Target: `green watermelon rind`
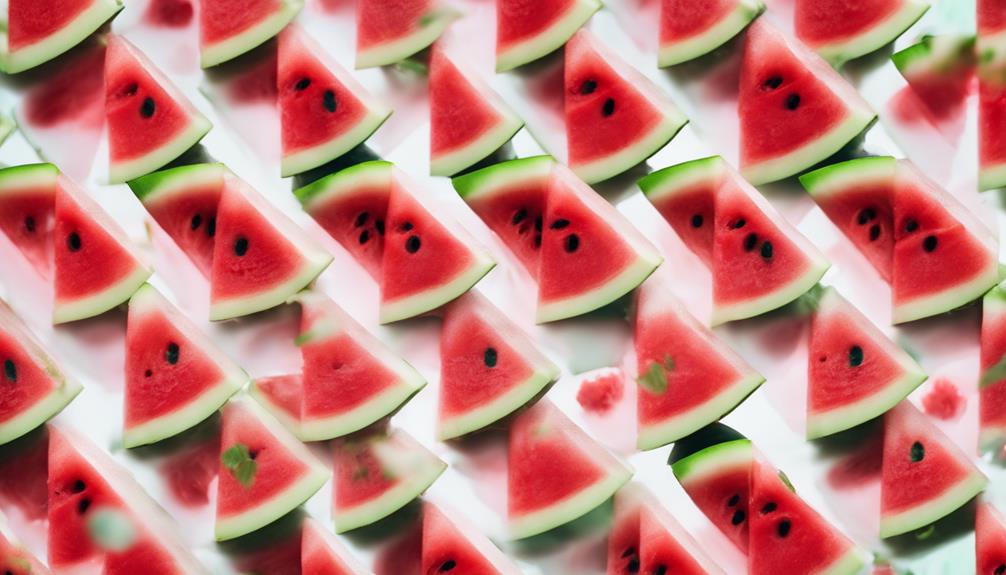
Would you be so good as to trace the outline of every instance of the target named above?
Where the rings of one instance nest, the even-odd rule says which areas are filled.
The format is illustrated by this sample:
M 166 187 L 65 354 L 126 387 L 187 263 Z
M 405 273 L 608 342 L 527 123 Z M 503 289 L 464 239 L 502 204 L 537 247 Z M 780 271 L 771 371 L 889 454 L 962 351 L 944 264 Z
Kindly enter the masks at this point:
M 20 190 L 28 188 L 44 187 L 48 186 L 55 187 L 60 171 L 56 166 L 50 163 L 34 163 L 14 166 L 4 168 L 0 168 L 0 196 L 7 192 Z
M 123 0 L 93 0 L 92 4 L 73 19 L 70 23 L 44 39 L 14 53 L 8 51 L 6 31 L 4 31 L 0 48 L 4 52 L 0 56 L 0 69 L 9 74 L 17 73 L 33 68 L 66 52 L 83 41 L 124 8 Z
M 723 45 L 743 31 L 747 26 L 765 10 L 765 5 L 759 0 L 739 0 L 736 7 L 725 17 L 709 28 L 691 37 L 673 42 L 663 43 L 658 47 L 658 67 L 668 67 L 692 60 L 709 53 Z
M 975 468 L 967 476 L 945 491 L 938 497 L 925 502 L 913 508 L 893 514 L 882 515 L 880 522 L 880 538 L 887 538 L 907 533 L 931 524 L 958 509 L 983 491 L 988 483 L 988 478 Z
M 575 5 L 545 30 L 512 46 L 505 51 L 496 55 L 496 72 L 505 72 L 536 60 L 562 47 L 603 5 L 600 0 L 575 0 Z
M 759 298 L 730 305 L 718 305 L 714 307 L 711 317 L 712 326 L 720 325 L 732 321 L 745 319 L 758 316 L 781 307 L 794 301 L 815 286 L 828 270 L 831 264 L 826 260 L 814 257 L 813 254 L 806 254 L 811 261 L 808 270 L 782 288 Z
M 982 423 L 979 430 L 978 444 L 980 453 L 995 453 L 1006 444 L 1006 425 L 993 425 Z M 1001 284 L 984 295 L 982 302 L 983 324 L 990 321 L 992 317 L 1000 316 L 1006 312 L 1006 292 Z M 987 385 L 993 385 L 996 383 L 984 380 L 988 372 L 983 372 L 979 385 L 979 389 Z M 997 369 L 1003 359 L 1000 357 L 1000 361 L 993 365 L 990 371 Z
M 194 188 L 200 188 L 206 185 L 219 182 L 223 186 L 223 177 L 227 172 L 227 168 L 222 163 L 205 163 L 181 166 L 158 171 L 132 180 L 126 183 L 135 196 L 147 207 L 165 201 L 170 201 L 176 195 L 182 195 Z
M 461 16 L 457 11 L 445 8 L 436 8 L 425 21 L 421 23 L 418 31 L 393 41 L 383 43 L 357 52 L 354 65 L 357 70 L 394 64 L 406 59 L 431 45 L 442 35 L 449 25 Z
M 209 46 L 201 46 L 200 57 L 200 66 L 205 69 L 233 59 L 264 43 L 276 35 L 294 19 L 301 10 L 304 4 L 304 0 L 280 0 L 281 6 L 273 14 L 237 35 Z
M 430 159 L 430 174 L 434 176 L 451 176 L 471 166 L 485 158 L 506 144 L 524 126 L 524 122 L 501 100 L 497 103 L 487 100 L 500 117 L 498 122 L 488 131 L 466 145 L 451 151 L 443 153 Z
M 748 466 L 754 461 L 755 455 L 753 443 L 747 439 L 736 439 L 711 446 L 696 452 L 671 464 L 672 472 L 680 483 L 685 487 L 689 483 L 703 480 L 719 473 L 724 469 L 744 465 Z
M 669 142 L 688 124 L 689 120 L 675 106 L 659 102 L 652 102 L 660 111 L 663 118 L 660 123 L 652 127 L 645 137 L 613 154 L 573 167 L 574 172 L 589 185 L 612 178 L 647 160 L 659 151 Z
M 614 301 L 635 289 L 655 271 L 663 261 L 663 257 L 657 251 L 647 253 L 638 253 L 635 261 L 614 278 L 609 280 L 600 288 L 572 297 L 546 303 L 539 303 L 536 315 L 536 323 L 542 324 L 578 316 L 595 310 Z
M 104 290 L 85 298 L 78 299 L 69 303 L 57 303 L 53 310 L 53 324 L 62 324 L 97 316 L 127 301 L 136 290 L 146 282 L 153 273 L 151 269 L 139 264 L 132 272 Z
M 379 321 L 382 325 L 411 318 L 436 309 L 464 294 L 476 284 L 496 266 L 496 262 L 486 253 L 479 248 L 473 247 L 472 252 L 473 261 L 464 272 L 456 276 L 453 280 L 434 289 L 388 302 L 382 302 L 379 312 Z
M 1000 188 L 1006 187 L 1006 161 L 992 166 L 986 165 L 980 166 L 979 173 L 979 190 L 983 191 L 994 190 Z
M 197 144 L 212 129 L 212 124 L 199 112 L 192 107 L 189 126 L 171 140 L 145 155 L 125 161 L 110 163 L 108 177 L 109 183 L 124 183 L 150 173 L 166 165 Z
M 349 132 L 342 134 L 338 137 L 309 148 L 284 155 L 281 160 L 281 177 L 287 177 L 310 170 L 342 156 L 366 140 L 383 125 L 394 111 L 375 102 L 363 102 L 367 109 L 367 113 Z
M 898 9 L 884 20 L 860 34 L 847 38 L 840 42 L 814 46 L 814 50 L 826 60 L 837 66 L 851 60 L 875 51 L 891 43 L 918 21 L 930 7 L 929 3 L 916 0 L 905 0 Z
M 360 163 L 324 177 L 294 191 L 295 196 L 309 214 L 313 213 L 327 202 L 339 197 L 353 193 L 359 187 L 390 187 L 391 183 L 393 163 L 379 159 Z
M 994 259 L 985 271 L 966 283 L 957 285 L 949 292 L 912 300 L 895 306 L 892 311 L 892 323 L 899 324 L 933 316 L 954 310 L 979 298 L 999 281 L 998 272 L 998 263 Z
M 655 204 L 667 197 L 672 197 L 678 193 L 685 191 L 700 183 L 713 181 L 723 176 L 724 164 L 720 156 L 711 156 L 681 163 L 655 171 L 638 180 L 637 184 L 650 202 Z
M 799 180 L 808 193 L 816 200 L 825 199 L 861 183 L 873 180 L 880 182 L 894 178 L 897 168 L 897 160 L 889 156 L 877 156 L 853 159 L 829 165 L 800 176 Z
M 857 547 L 853 545 L 847 552 L 837 559 L 830 565 L 818 572 L 822 575 L 854 575 L 860 573 L 866 564 L 866 560 L 862 551 Z
M 925 35 L 918 42 L 891 55 L 891 59 L 900 73 L 907 79 L 920 75 L 938 74 L 946 70 L 950 70 L 964 62 L 974 62 L 975 36 L 945 35 L 937 36 Z
M 556 162 L 551 156 L 541 155 L 505 161 L 452 179 L 452 185 L 461 197 L 468 203 L 476 202 L 508 189 L 516 183 L 527 181 L 547 181 Z

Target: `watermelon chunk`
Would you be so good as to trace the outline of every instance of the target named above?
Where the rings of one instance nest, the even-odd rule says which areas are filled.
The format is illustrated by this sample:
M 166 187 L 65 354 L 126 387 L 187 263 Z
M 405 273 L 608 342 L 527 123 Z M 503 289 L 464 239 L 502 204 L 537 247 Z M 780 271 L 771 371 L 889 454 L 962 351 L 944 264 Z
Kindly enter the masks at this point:
M 637 448 L 645 450 L 654 449 L 675 441 L 694 432 L 726 415 L 760 386 L 765 379 L 699 323 L 672 294 L 669 283 L 661 278 L 652 278 L 641 286 L 637 305 L 634 342 L 638 364 L 637 417 Z
M 824 61 L 765 22 L 759 21 L 750 26 L 746 39 L 741 69 L 738 108 L 740 120 L 740 142 L 741 170 L 745 178 L 755 185 L 782 179 L 797 174 L 833 155 L 873 124 L 877 117 L 861 95 Z
M 1006 140 L 1003 136 L 1000 127 L 1006 119 L 1006 6 L 996 0 L 977 0 L 977 37 L 975 50 L 978 55 L 979 99 L 978 118 L 979 166 L 979 189 L 988 190 L 1006 186 Z
M 925 35 L 916 43 L 892 55 L 891 59 L 914 93 L 922 102 L 931 118 L 936 121 L 954 117 L 960 114 L 971 89 L 976 67 L 974 35 L 945 34 L 941 35 Z
M 634 471 L 589 436 L 545 398 L 519 415 L 512 423 L 509 431 L 507 485 L 507 521 L 511 535 L 517 540 L 539 534 L 569 522 L 591 511 L 610 497 L 631 478 Z
M 357 37 L 356 69 L 393 64 L 409 57 L 433 44 L 460 14 L 439 0 L 360 0 L 356 7 Z
M 896 405 L 921 384 L 927 377 L 915 360 L 889 339 L 867 318 L 831 287 L 822 295 L 811 321 L 808 351 L 807 436 L 812 439 L 829 435 L 853 427 L 880 415 Z
M 980 342 L 981 348 L 981 378 L 979 384 L 979 417 L 980 427 L 979 444 L 982 451 L 996 453 L 1006 444 L 1006 328 L 1006 291 L 997 286 L 988 292 L 983 299 L 982 321 Z
M 490 575 L 518 575 L 523 572 L 515 566 L 507 556 L 479 531 L 477 527 L 457 514 L 450 518 L 432 503 L 425 502 L 423 508 L 422 531 L 422 573 L 447 573 Z
M 34 267 L 45 276 L 51 271 L 53 253 L 52 232 L 54 225 L 54 210 L 59 170 L 53 164 L 28 164 L 0 169 L 0 229 Z
M 449 58 L 442 48 L 435 46 L 432 51 L 429 67 L 430 145 L 430 175 L 450 176 L 469 167 L 485 158 L 507 143 L 523 125 L 522 121 L 487 83 L 473 71 Z
M 122 0 L 70 0 L 41 3 L 34 0 L 9 0 L 6 8 L 5 39 L 0 46 L 2 68 L 5 73 L 12 74 L 32 68 L 50 60 L 69 50 L 84 40 L 118 13 L 124 6 Z
M 814 573 L 836 575 L 852 575 L 860 572 L 865 563 L 862 553 L 851 540 L 826 521 L 822 516 L 799 497 L 776 470 L 769 465 L 756 459 L 751 472 L 750 517 L 750 538 L 748 560 L 749 575 L 768 575 L 780 573 Z
M 761 0 L 662 0 L 661 5 L 659 33 L 658 66 L 663 67 L 671 66 L 697 58 L 715 50 L 736 36 L 766 9 Z
M 323 48 L 296 25 L 290 25 L 279 35 L 277 89 L 282 131 L 282 149 L 281 176 L 289 176 L 309 170 L 341 156 L 364 141 L 379 128 L 390 115 L 391 110 L 375 100 L 357 80 L 326 54 Z
M 271 416 L 253 401 L 241 398 L 232 400 L 222 409 L 222 432 L 218 478 L 215 536 L 218 541 L 232 539 L 256 530 L 273 522 L 302 504 L 317 492 L 327 480 L 327 470 L 312 454 Z
M 599 41 L 588 30 L 581 30 L 574 35 L 565 48 L 564 91 L 568 164 L 579 177 L 590 184 L 611 178 L 648 159 L 672 139 L 688 121 L 667 96 L 650 80 Z
M 984 574 L 994 574 L 998 571 L 1006 572 L 1006 521 L 995 507 L 986 500 L 977 504 L 976 523 L 976 553 L 977 573 Z
M 264 377 L 255 379 L 249 387 L 249 394 L 264 407 L 278 420 L 300 439 L 301 406 L 303 397 L 303 375 L 298 373 Z
M 985 489 L 988 480 L 969 458 L 941 431 L 907 401 L 903 402 L 886 413 L 884 424 L 884 439 L 882 472 L 880 536 L 885 538 L 909 532 L 926 526 L 956 510 Z
M 65 176 L 59 176 L 59 185 L 56 193 L 54 239 L 55 300 L 53 312 L 53 322 L 59 324 L 97 316 L 123 303 L 148 279 L 152 272 L 136 249 L 115 222 L 88 195 Z
M 403 430 L 393 430 L 388 433 L 376 430 L 367 434 L 341 440 L 334 445 L 333 517 L 337 534 L 373 523 L 397 511 L 423 493 L 443 472 L 448 465 Z
M 215 344 L 153 287 L 146 283 L 130 299 L 126 339 L 124 422 L 123 444 L 127 447 L 135 447 L 163 440 L 189 429 L 215 413 L 248 379 L 247 374 L 219 350 Z
M 841 0 L 797 0 L 795 4 L 794 25 L 796 36 L 805 44 L 835 66 L 875 51 L 891 43 L 922 17 L 929 8 L 928 2 L 917 0 L 862 0 L 852 3 Z
M 499 0 L 496 4 L 496 72 L 508 71 L 538 59 L 562 47 L 584 23 L 603 6 L 601 0 Z
M 211 129 L 211 124 L 146 56 L 121 36 L 109 37 L 105 63 L 105 109 L 109 147 L 109 182 L 114 183 L 125 182 L 153 171 L 167 164 L 195 145 Z
M 306 575 L 367 575 L 373 572 L 363 566 L 361 562 L 348 551 L 343 543 L 339 542 L 333 534 L 316 520 L 309 518 L 303 522 L 301 538 L 301 557 L 300 572 Z
M 303 6 L 303 0 L 201 0 L 200 5 L 200 63 L 203 68 L 208 68 L 237 57 L 262 44 L 280 32 L 299 13 Z
M 7 575 L 50 575 L 50 571 L 28 550 L 19 543 L 6 527 L 4 515 L 0 512 L 0 570 Z
M 217 213 L 212 268 L 210 277 L 211 291 L 210 319 L 219 320 L 237 317 L 268 309 L 284 303 L 290 296 L 307 286 L 331 263 L 332 257 L 292 221 L 244 182 L 232 174 L 227 174 Z
M 560 369 L 537 349 L 530 337 L 485 298 L 473 291 L 449 305 L 446 311 L 440 341 L 441 371 L 437 435 L 441 440 L 454 438 L 486 427 L 509 415 L 541 394 L 559 377 Z

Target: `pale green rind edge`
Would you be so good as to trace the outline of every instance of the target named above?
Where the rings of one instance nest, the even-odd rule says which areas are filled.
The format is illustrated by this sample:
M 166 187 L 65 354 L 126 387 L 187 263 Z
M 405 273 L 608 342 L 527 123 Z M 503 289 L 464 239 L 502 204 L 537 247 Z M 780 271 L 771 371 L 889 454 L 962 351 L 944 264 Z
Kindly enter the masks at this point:
M 727 322 L 754 317 L 779 308 L 795 300 L 813 287 L 829 269 L 831 264 L 824 259 L 816 258 L 808 254 L 807 257 L 811 259 L 808 271 L 788 284 L 771 293 L 753 300 L 748 300 L 727 306 L 719 306 L 714 304 L 711 320 L 713 327 Z
M 240 377 L 228 376 L 221 379 L 185 406 L 173 412 L 133 427 L 124 429 L 123 436 L 123 447 L 132 448 L 157 442 L 177 435 L 193 427 L 213 415 L 231 397 L 238 392 L 247 380 L 247 376 Z
M 633 144 L 614 153 L 582 164 L 570 165 L 575 174 L 588 184 L 594 184 L 614 177 L 645 161 L 658 152 L 674 138 L 688 123 L 688 119 L 672 104 L 668 104 L 660 111 L 663 116 L 662 121 L 651 129 L 647 135 Z
M 135 196 L 145 205 L 158 201 L 164 196 L 170 195 L 176 191 L 197 187 L 206 180 L 218 179 L 223 186 L 223 176 L 227 169 L 222 163 L 205 163 L 180 166 L 151 173 L 129 181 L 127 184 Z
M 404 506 L 427 490 L 447 468 L 447 464 L 431 454 L 425 468 L 420 472 L 416 472 L 410 477 L 376 499 L 362 504 L 350 510 L 337 510 L 333 512 L 333 519 L 336 533 L 342 533 L 371 524 L 390 515 Z
M 393 163 L 382 160 L 375 160 L 360 163 L 324 177 L 294 191 L 295 196 L 309 214 L 319 205 L 342 195 L 353 191 L 365 184 L 376 182 L 390 186 L 392 174 Z
M 416 372 L 411 380 L 403 381 L 350 411 L 326 418 L 310 419 L 301 419 L 297 435 L 303 441 L 321 441 L 343 436 L 363 428 L 386 416 L 404 404 L 425 387 L 426 381 Z
M 324 251 L 310 249 L 310 251 L 300 251 L 305 260 L 300 272 L 281 284 L 266 291 L 247 296 L 212 302 L 210 308 L 210 319 L 214 321 L 225 320 L 252 314 L 284 304 L 291 296 L 304 288 L 317 278 L 328 266 L 334 258 Z
M 201 47 L 200 58 L 200 64 L 202 68 L 209 68 L 237 57 L 262 44 L 277 34 L 288 24 L 293 20 L 303 7 L 303 0 L 282 0 L 282 5 L 275 13 L 239 34 L 208 47 Z
M 439 155 L 435 157 L 431 155 L 430 164 L 430 174 L 434 176 L 450 176 L 469 167 L 487 157 L 507 143 L 524 126 L 524 122 L 511 111 L 500 106 L 494 109 L 501 117 L 500 121 L 491 129 L 468 144 L 459 148 Z
M 541 391 L 558 378 L 559 373 L 557 368 L 548 371 L 538 370 L 524 381 L 489 403 L 470 410 L 461 415 L 450 418 L 442 418 L 438 421 L 437 430 L 437 437 L 440 441 L 456 438 L 488 426 L 509 415 L 535 398 Z
M 723 172 L 724 160 L 719 156 L 710 156 L 680 163 L 655 171 L 638 180 L 637 184 L 647 198 L 653 203 L 700 182 L 712 180 L 721 176 Z
M 379 320 L 382 325 L 414 317 L 438 308 L 462 295 L 470 289 L 496 266 L 496 262 L 487 254 L 475 247 L 472 251 L 473 262 L 467 268 L 455 276 L 451 281 L 420 293 L 405 297 L 389 302 L 382 301 L 379 313 Z
M 0 424 L 0 446 L 20 437 L 35 429 L 60 413 L 83 389 L 77 381 L 64 378 L 60 386 L 54 389 L 44 398 L 38 401 L 27 410 L 22 412 L 10 420 Z
M 614 301 L 637 287 L 651 275 L 663 261 L 663 256 L 654 251 L 650 253 L 637 252 L 637 256 L 634 261 L 616 276 L 602 285 L 587 292 L 563 299 L 544 303 L 539 302 L 535 322 L 539 324 L 575 317 L 597 309 Z
M 912 0 L 907 0 L 893 13 L 881 23 L 873 26 L 861 34 L 848 38 L 841 42 L 816 46 L 814 48 L 822 57 L 836 66 L 848 61 L 873 52 L 889 44 L 895 40 L 923 16 L 930 7 L 929 3 Z
M 621 487 L 631 479 L 633 472 L 624 466 L 620 465 L 609 470 L 603 479 L 569 497 L 546 508 L 514 518 L 508 518 L 508 531 L 512 539 L 522 539 L 536 535 L 567 523 L 586 514 L 606 501 Z
M 309 148 L 285 155 L 281 158 L 281 176 L 286 177 L 298 174 L 320 166 L 345 154 L 366 140 L 383 125 L 393 112 L 390 108 L 385 108 L 374 105 L 369 107 L 368 112 L 365 117 L 360 120 L 353 129 L 337 138 Z
M 853 545 L 849 551 L 826 568 L 820 571 L 820 575 L 854 575 L 860 572 L 866 563 L 866 560 L 861 550 Z
M 301 441 L 299 420 L 295 418 L 279 405 L 273 402 L 269 395 L 261 391 L 258 385 L 258 380 L 253 380 L 250 384 L 248 390 L 248 395 L 256 401 Z
M 445 10 L 440 14 L 436 15 L 431 22 L 422 25 L 421 29 L 409 35 L 402 38 L 357 51 L 355 62 L 356 70 L 393 64 L 405 59 L 433 44 L 444 32 L 451 23 L 461 16 L 452 10 Z
M 319 465 L 311 465 L 310 470 L 300 479 L 281 493 L 255 508 L 235 516 L 222 519 L 217 519 L 214 532 L 216 541 L 223 541 L 233 539 L 259 529 L 279 519 L 311 498 L 324 484 L 328 480 L 329 472 Z
M 575 5 L 549 27 L 533 37 L 523 40 L 504 51 L 496 53 L 496 72 L 505 72 L 538 59 L 558 49 L 566 43 L 603 5 L 600 0 L 576 0 Z
M 148 153 L 142 156 L 128 160 L 117 162 L 110 162 L 108 176 L 110 184 L 123 183 L 148 174 L 167 164 L 198 143 L 212 128 L 210 121 L 197 110 L 192 109 L 189 126 L 171 140 Z
M 1006 163 L 1001 163 L 990 166 L 981 166 L 979 170 L 979 190 L 986 191 L 1006 187 Z
M 844 192 L 850 187 L 861 183 L 867 180 L 889 178 L 893 181 L 897 168 L 897 159 L 889 156 L 875 156 L 854 159 L 832 164 L 807 173 L 799 177 L 800 183 L 814 199 L 826 198 L 836 193 Z
M 690 455 L 672 464 L 672 472 L 682 485 L 694 481 L 703 479 L 711 474 L 719 472 L 724 466 L 732 466 L 740 464 L 750 464 L 754 459 L 754 447 L 750 439 L 736 439 L 711 446 Z
M 912 364 L 907 364 L 903 361 L 898 363 L 907 371 L 898 380 L 882 384 L 877 392 L 854 403 L 842 406 L 823 413 L 807 414 L 806 439 L 817 439 L 849 429 L 883 414 L 899 403 L 924 382 L 928 377 L 906 353 L 905 355 Z
M 662 43 L 658 49 L 658 67 L 667 67 L 689 61 L 709 53 L 723 45 L 742 31 L 766 9 L 760 0 L 740 0 L 731 13 L 709 28 L 691 37 L 672 42 Z
M 121 0 L 94 0 L 92 4 L 67 25 L 40 41 L 13 53 L 9 52 L 5 34 L 2 48 L 3 52 L 0 62 L 5 73 L 12 74 L 24 71 L 48 61 L 66 52 L 84 40 L 119 12 L 125 6 Z
M 984 490 L 989 480 L 978 470 L 974 470 L 969 476 L 939 496 L 913 508 L 896 514 L 882 516 L 880 522 L 880 538 L 887 538 L 909 532 L 930 524 L 959 508 Z
M 146 281 L 152 275 L 153 271 L 138 262 L 132 272 L 114 284 L 100 292 L 71 302 L 61 303 L 55 303 L 53 310 L 53 324 L 61 324 L 97 316 L 127 301 Z
M 899 324 L 936 315 L 953 310 L 983 296 L 987 291 L 998 283 L 998 262 L 994 254 L 990 254 L 989 261 L 985 271 L 966 283 L 953 286 L 940 293 L 917 299 L 895 306 L 892 312 L 892 323 Z
M 512 183 L 529 179 L 548 179 L 555 161 L 551 156 L 541 155 L 505 161 L 452 179 L 452 184 L 456 191 L 467 203 L 491 196 L 496 192 Z
M 10 190 L 21 190 L 28 187 L 47 185 L 55 188 L 60 172 L 55 165 L 48 163 L 35 163 L 13 166 L 0 169 L 0 195 Z

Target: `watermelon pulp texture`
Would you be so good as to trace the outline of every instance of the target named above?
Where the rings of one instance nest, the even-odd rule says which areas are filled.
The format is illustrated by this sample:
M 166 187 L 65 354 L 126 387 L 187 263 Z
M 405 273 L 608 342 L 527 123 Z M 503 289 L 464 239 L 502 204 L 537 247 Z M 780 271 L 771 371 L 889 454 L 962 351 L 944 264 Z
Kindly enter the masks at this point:
M 500 0 L 496 5 L 496 72 L 507 71 L 540 58 L 560 48 L 603 4 L 598 0 Z
M 998 128 L 1006 117 L 1006 52 L 1003 39 L 1006 20 L 1006 7 L 996 0 L 978 0 L 977 5 L 977 37 L 975 51 L 979 58 L 978 68 L 979 88 L 978 127 L 979 157 L 979 189 L 986 190 L 1006 186 L 1006 139 Z
M 997 452 L 1006 442 L 1006 370 L 1006 302 L 1006 294 L 1001 287 L 996 286 L 983 297 L 980 344 L 981 378 L 979 384 L 979 398 L 980 446 L 982 451 Z
M 27 70 L 52 59 L 79 44 L 123 8 L 123 2 L 116 0 L 65 0 L 59 3 L 39 3 L 32 0 L 8 0 L 6 17 L 6 43 L 2 59 L 2 69 L 10 74 Z
M 782 179 L 796 174 L 833 155 L 872 124 L 876 116 L 862 97 L 824 61 L 764 22 L 758 21 L 750 27 L 746 38 L 741 69 L 738 108 L 740 120 L 740 142 L 741 170 L 745 178 L 755 185 Z
M 928 35 L 922 37 L 919 42 L 892 55 L 892 60 L 913 91 L 919 98 L 932 118 L 937 121 L 959 117 L 967 96 L 971 93 L 976 65 L 974 35 L 943 34 L 934 36 Z
M 432 503 L 426 502 L 423 507 L 422 532 L 422 554 L 421 559 L 422 573 L 434 573 L 449 572 L 491 575 L 517 575 L 522 572 L 487 538 L 473 525 L 456 515 L 452 519 Z
M 794 25 L 796 36 L 804 43 L 832 63 L 839 64 L 874 51 L 892 42 L 918 20 L 930 8 L 927 2 L 912 0 L 863 0 L 851 3 L 843 0 L 798 0 L 795 4 Z
M 356 575 L 368 572 L 361 562 L 348 551 L 342 542 L 338 541 L 330 531 L 315 519 L 308 519 L 303 523 L 301 538 L 300 563 L 301 573 L 308 575 Z
M 766 8 L 760 0 L 662 0 L 660 13 L 658 65 L 662 67 L 670 66 L 700 57 L 720 47 L 738 34 Z
M 207 68 L 232 59 L 260 45 L 280 32 L 297 14 L 303 6 L 303 0 L 208 0 L 201 3 L 200 16 L 200 33 L 201 67 Z
M 994 573 L 999 570 L 1006 572 L 1006 522 L 999 511 L 990 502 L 984 501 L 977 504 L 976 523 L 976 553 L 977 573 Z
M 52 232 L 54 225 L 54 210 L 59 170 L 53 164 L 28 164 L 0 169 L 0 229 L 37 270 L 46 275 L 51 271 L 53 253 Z
M 456 12 L 438 0 L 361 0 L 357 5 L 356 16 L 357 44 L 356 69 L 392 64 L 407 58 L 431 45 L 458 16 Z

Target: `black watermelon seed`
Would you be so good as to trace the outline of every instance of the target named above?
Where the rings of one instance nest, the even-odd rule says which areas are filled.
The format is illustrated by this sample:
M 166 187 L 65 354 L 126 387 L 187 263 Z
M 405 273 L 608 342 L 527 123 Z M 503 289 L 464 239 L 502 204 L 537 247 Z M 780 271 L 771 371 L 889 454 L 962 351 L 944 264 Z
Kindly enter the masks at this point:
M 539 248 L 541 246 L 542 242 L 542 234 L 540 233 L 536 233 L 533 240 L 534 246 L 535 248 Z
M 419 237 L 415 235 L 411 235 L 406 241 L 405 246 L 406 251 L 411 254 L 417 253 L 421 246 L 421 241 Z
M 848 360 L 850 366 L 855 367 L 862 365 L 864 358 L 864 352 L 862 348 L 858 345 L 854 345 L 849 349 Z
M 801 99 L 798 94 L 792 94 L 787 97 L 785 103 L 785 107 L 789 110 L 796 110 L 800 105 Z
M 83 492 L 86 488 L 85 482 L 81 480 L 77 480 L 70 489 L 74 493 L 78 493 Z
M 138 84 L 134 82 L 129 84 L 125 87 L 121 93 L 124 96 L 132 96 L 136 94 L 138 90 Z
M 406 232 L 410 231 L 414 229 L 414 225 L 410 222 L 405 222 L 398 226 L 398 230 L 401 232 Z
M 925 456 L 925 449 L 922 443 L 915 441 L 911 447 L 910 458 L 912 462 L 919 462 L 923 460 Z
M 4 573 L 4 575 L 14 575 L 13 571 L 9 570 L 5 570 Z
M 659 565 L 651 571 L 651 575 L 666 575 L 668 570 L 667 565 Z
M 761 511 L 762 515 L 771 513 L 775 511 L 778 507 L 776 503 L 772 502 L 768 502 L 762 507 Z
M 144 376 L 148 378 L 152 376 L 153 374 L 152 370 L 148 369 L 144 371 Z
M 691 225 L 695 228 L 699 228 L 703 225 L 704 221 L 704 217 L 700 214 L 694 214 L 691 219 Z
M 202 216 L 199 214 L 194 214 L 191 220 L 190 227 L 193 231 L 197 230 L 200 226 L 202 222 Z
M 498 361 L 498 354 L 496 349 L 492 347 L 488 347 L 484 353 L 484 362 L 486 366 L 491 368 L 496 366 Z
M 441 564 L 440 569 L 439 567 L 439 572 L 448 572 L 452 570 L 457 566 L 456 560 L 450 559 Z
M 757 246 L 758 236 L 754 233 L 750 233 L 743 239 L 743 247 L 745 251 L 750 252 Z
M 247 239 L 243 237 L 239 237 L 234 244 L 234 251 L 237 256 L 242 256 L 246 255 L 249 247 L 249 243 Z
M 746 225 L 746 221 L 743 217 L 735 220 L 728 224 L 728 228 L 733 229 L 737 229 L 742 228 Z
M 85 497 L 80 500 L 77 507 L 80 514 L 82 514 L 86 512 L 90 506 L 91 502 L 90 498 Z
M 515 212 L 512 218 L 511 223 L 515 225 L 520 223 L 526 219 L 528 215 L 526 208 L 522 208 Z
M 259 455 L 259 450 L 257 449 L 251 449 L 253 450 L 249 450 L 249 458 L 253 460 L 257 459 L 258 453 Z
M 622 558 L 626 558 L 635 554 L 636 552 L 634 547 L 628 547 L 621 555 Z
M 68 249 L 72 252 L 76 252 L 80 250 L 82 246 L 82 240 L 77 232 L 71 232 L 67 237 L 67 245 Z
M 325 109 L 330 113 L 334 113 L 337 108 L 337 102 L 334 91 L 330 90 L 326 90 L 323 94 L 322 102 Z
M 917 221 L 913 219 L 908 219 L 905 224 L 905 231 L 909 233 L 915 232 L 919 227 L 919 225 Z
M 362 230 L 359 236 L 358 240 L 361 245 L 365 244 L 369 241 L 370 237 L 370 233 L 369 230 L 364 229 L 366 230 Z
M 579 92 L 584 95 L 591 94 L 596 90 L 597 86 L 597 82 L 594 80 L 586 80 L 581 84 Z
M 384 221 L 379 219 L 380 220 L 376 220 L 374 225 L 379 235 L 384 236 L 385 232 L 385 226 Z
M 933 252 L 937 248 L 938 242 L 937 238 L 932 235 L 925 237 L 922 244 L 923 249 L 928 253 Z
M 872 208 L 864 208 L 860 213 L 857 220 L 860 225 L 864 225 L 876 218 L 876 211 Z
M 781 86 L 783 79 L 778 76 L 773 76 L 766 79 L 763 83 L 763 88 L 766 90 L 774 90 Z
M 539 214 L 535 219 L 534 223 L 534 227 L 536 231 L 541 232 L 543 228 L 543 217 Z
M 152 97 L 146 97 L 143 101 L 140 108 L 140 113 L 143 118 L 151 118 L 154 114 L 156 110 L 156 105 Z
M 737 526 L 744 522 L 746 518 L 746 513 L 742 510 L 736 510 L 732 516 L 731 521 L 732 525 Z
M 31 216 L 26 216 L 24 223 L 25 230 L 29 233 L 34 233 L 36 228 L 36 224 L 35 219 Z
M 17 368 L 13 360 L 7 359 L 4 363 L 4 374 L 7 380 L 11 382 L 17 382 Z
M 1006 564 L 1001 564 L 993 571 L 993 575 L 1003 575 L 1006 571 Z
M 207 221 L 206 228 L 206 232 L 207 236 L 212 237 L 215 235 L 215 226 L 216 222 L 215 217 L 210 217 Z
M 765 259 L 771 259 L 773 256 L 773 247 L 770 241 L 765 241 L 762 245 L 760 251 L 760 255 Z
M 735 494 L 728 500 L 727 505 L 730 507 L 734 507 L 739 503 L 740 499 L 740 495 L 739 494 Z
M 355 218 L 354 226 L 358 228 L 365 225 L 369 219 L 369 212 L 362 212 Z
M 570 221 L 567 219 L 558 219 L 553 222 L 550 226 L 551 229 L 558 230 L 566 228 L 570 225 Z
M 878 239 L 881 233 L 881 228 L 877 223 L 871 226 L 869 233 L 869 240 L 874 241 Z
M 602 109 L 602 117 L 609 117 L 614 114 L 615 110 L 615 101 L 611 98 L 607 98 L 603 104 Z
M 790 520 L 784 519 L 777 525 L 777 532 L 780 537 L 783 538 L 787 537 L 790 532 L 792 526 Z
M 310 78 L 303 78 L 297 82 L 294 86 L 294 91 L 302 91 L 306 89 L 310 86 L 311 82 Z
M 572 253 L 577 251 L 580 242 L 579 237 L 575 234 L 570 234 L 566 239 L 565 243 L 564 248 L 567 253 Z
M 173 365 L 178 363 L 180 353 L 180 349 L 177 343 L 172 342 L 168 344 L 165 356 L 167 362 Z
M 631 573 L 638 573 L 640 568 L 640 562 L 638 557 L 633 557 L 629 562 L 627 566 L 627 570 Z

